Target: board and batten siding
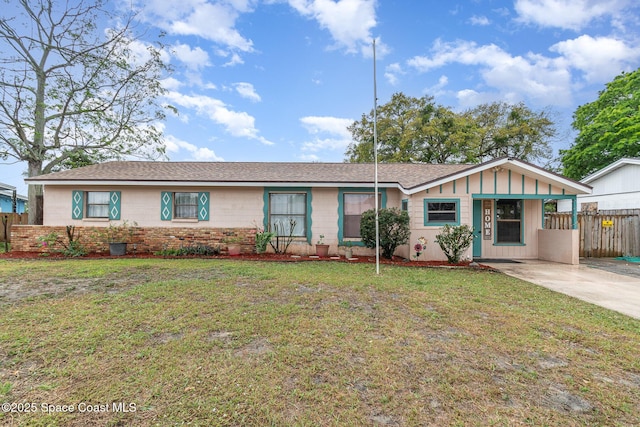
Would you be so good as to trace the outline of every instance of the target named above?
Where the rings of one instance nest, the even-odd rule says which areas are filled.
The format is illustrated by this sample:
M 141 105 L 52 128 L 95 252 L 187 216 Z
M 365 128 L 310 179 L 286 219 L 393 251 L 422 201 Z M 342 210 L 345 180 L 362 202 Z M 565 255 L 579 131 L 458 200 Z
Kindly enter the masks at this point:
M 492 222 L 493 234 L 490 240 L 482 240 L 482 258 L 509 258 L 534 259 L 538 257 L 537 230 L 543 226 L 542 199 L 544 195 L 562 196 L 563 192 L 561 188 L 506 168 L 498 171 L 484 171 L 446 183 L 406 197 L 409 201 L 409 211 L 411 218 L 411 238 L 410 245 L 411 257 L 415 255 L 413 247 L 419 237 L 424 237 L 428 240 L 427 247 L 419 259 L 446 259 L 434 237 L 440 233 L 441 226 L 424 226 L 424 199 L 450 199 L 459 201 L 460 224 L 473 225 L 473 199 L 490 199 L 494 204 L 496 199 L 507 197 L 524 199 L 523 212 L 523 244 L 503 245 L 495 244 L 495 204 L 492 210 Z M 472 257 L 471 246 L 465 255 L 468 259 Z

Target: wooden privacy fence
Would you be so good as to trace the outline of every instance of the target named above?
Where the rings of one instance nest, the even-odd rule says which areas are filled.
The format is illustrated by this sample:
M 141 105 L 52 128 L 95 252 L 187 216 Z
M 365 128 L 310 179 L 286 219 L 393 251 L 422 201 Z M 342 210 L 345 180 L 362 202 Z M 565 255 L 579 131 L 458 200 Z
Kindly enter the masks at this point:
M 24 225 L 28 224 L 28 214 L 6 213 L 0 213 L 0 242 L 10 242 L 11 238 L 11 227 L 13 224 Z
M 578 226 L 580 234 L 580 240 L 579 257 L 607 257 L 630 256 L 640 256 L 640 210 L 630 210 L 628 211 L 616 211 L 582 212 L 578 214 Z M 545 215 L 545 229 L 572 229 L 572 215 L 568 213 L 554 213 Z

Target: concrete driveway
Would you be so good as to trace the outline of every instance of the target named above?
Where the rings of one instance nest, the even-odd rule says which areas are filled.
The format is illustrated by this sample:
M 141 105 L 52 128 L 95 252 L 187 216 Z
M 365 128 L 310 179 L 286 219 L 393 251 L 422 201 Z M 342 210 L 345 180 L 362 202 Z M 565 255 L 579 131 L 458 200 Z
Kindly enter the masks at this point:
M 580 260 L 581 265 L 570 265 L 534 260 L 518 260 L 518 262 L 505 263 L 486 261 L 482 263 L 506 274 L 591 303 L 640 319 L 640 275 L 614 273 L 615 265 L 606 265 L 607 269 L 590 265 L 589 260 Z M 635 273 L 635 267 L 640 271 L 640 266 L 626 266 L 630 273 Z

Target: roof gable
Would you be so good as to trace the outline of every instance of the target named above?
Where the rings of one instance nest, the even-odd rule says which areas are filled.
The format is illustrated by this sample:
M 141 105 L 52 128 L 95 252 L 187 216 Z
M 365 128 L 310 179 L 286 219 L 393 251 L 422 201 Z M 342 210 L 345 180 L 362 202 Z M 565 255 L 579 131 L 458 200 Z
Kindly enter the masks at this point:
M 640 165 L 640 158 L 621 158 L 615 162 L 589 175 L 581 180 L 582 183 L 588 184 L 600 178 L 613 172 L 614 171 L 627 165 Z

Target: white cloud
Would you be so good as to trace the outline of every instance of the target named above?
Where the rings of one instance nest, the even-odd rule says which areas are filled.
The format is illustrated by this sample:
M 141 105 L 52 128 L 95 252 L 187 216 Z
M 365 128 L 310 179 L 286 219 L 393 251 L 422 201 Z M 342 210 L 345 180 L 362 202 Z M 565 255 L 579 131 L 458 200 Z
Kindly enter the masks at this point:
M 486 26 L 490 25 L 490 20 L 485 16 L 472 16 L 469 21 L 473 25 L 482 26 Z
M 393 86 L 397 85 L 399 81 L 399 75 L 406 74 L 399 63 L 392 63 L 385 68 L 384 76 L 389 83 Z
M 377 25 L 375 10 L 376 0 L 289 0 L 290 6 L 303 15 L 315 19 L 321 27 L 329 31 L 336 43 L 337 47 L 344 48 L 351 53 L 366 53 L 367 45 L 369 52 L 372 38 L 371 29 Z
M 224 46 L 230 49 L 245 52 L 253 52 L 253 42 L 243 37 L 235 28 L 236 21 L 241 13 L 247 13 L 252 11 L 254 1 L 238 0 L 232 0 L 211 2 L 206 0 L 181 0 L 177 2 L 172 0 L 152 0 L 143 2 L 138 5 L 142 11 L 141 18 L 147 22 L 151 23 L 173 35 L 198 36 Z
M 442 94 L 444 93 L 443 89 L 448 85 L 449 81 L 447 76 L 443 75 L 438 79 L 439 80 L 437 84 L 428 88 L 427 88 L 425 92 L 429 95 L 433 96 L 437 96 Z
M 177 44 L 172 47 L 172 50 L 177 59 L 184 63 L 189 69 L 196 70 L 203 68 L 210 65 L 208 53 L 199 47 L 194 48 L 192 49 L 189 45 L 183 44 Z
M 504 101 L 512 103 L 516 103 L 518 101 L 510 99 L 501 97 L 495 94 L 487 93 L 481 93 L 474 90 L 469 89 L 465 89 L 457 92 L 456 97 L 458 100 L 458 104 L 461 109 L 466 109 L 475 107 L 481 104 L 494 102 L 495 101 Z
M 567 59 L 571 67 L 581 70 L 584 74 L 585 80 L 589 83 L 601 83 L 609 81 L 623 70 L 629 70 L 630 66 L 640 58 L 640 48 L 628 46 L 624 41 L 606 37 L 598 37 L 594 38 L 588 35 L 583 35 L 575 39 L 563 41 L 551 46 L 550 50 L 558 53 Z
M 351 134 L 346 128 L 355 121 L 351 119 L 322 116 L 308 116 L 300 119 L 301 123 L 314 138 L 310 141 L 303 143 L 303 151 L 314 152 L 325 150 L 343 151 L 351 142 Z
M 619 15 L 624 8 L 629 4 L 629 0 L 516 0 L 514 7 L 519 16 L 517 20 L 527 23 L 534 24 L 544 27 L 556 27 L 566 29 L 579 30 L 593 20 L 607 16 L 615 17 Z
M 191 158 L 188 160 L 203 161 L 224 161 L 224 159 L 217 156 L 213 150 L 205 147 L 198 147 L 195 145 L 179 139 L 171 135 L 165 135 L 165 141 L 166 151 L 169 153 L 178 153 L 182 150 L 184 150 L 191 154 Z
M 189 109 L 195 110 L 199 115 L 206 116 L 215 123 L 224 127 L 226 132 L 235 137 L 253 139 L 267 145 L 274 144 L 258 134 L 259 132 L 255 125 L 255 118 L 245 112 L 238 112 L 230 110 L 223 101 L 202 95 L 186 95 L 176 92 L 170 92 L 166 95 L 174 104 Z
M 479 72 L 484 84 L 498 91 L 504 98 L 513 99 L 518 101 L 525 97 L 541 105 L 561 105 L 566 106 L 571 104 L 571 75 L 567 65 L 567 61 L 563 58 L 553 59 L 530 53 L 524 56 L 513 56 L 493 44 L 480 46 L 474 42 L 464 41 L 459 41 L 452 43 L 444 43 L 439 40 L 434 43 L 432 56 L 418 56 L 411 59 L 406 63 L 419 71 L 424 72 L 453 63 L 481 67 Z
M 167 90 L 177 90 L 183 86 L 184 84 L 183 82 L 177 79 L 172 77 L 169 77 L 162 80 L 162 87 Z
M 243 82 L 239 82 L 234 84 L 236 90 L 242 97 L 250 100 L 253 102 L 261 102 L 261 96 L 255 92 L 255 89 L 251 83 Z

